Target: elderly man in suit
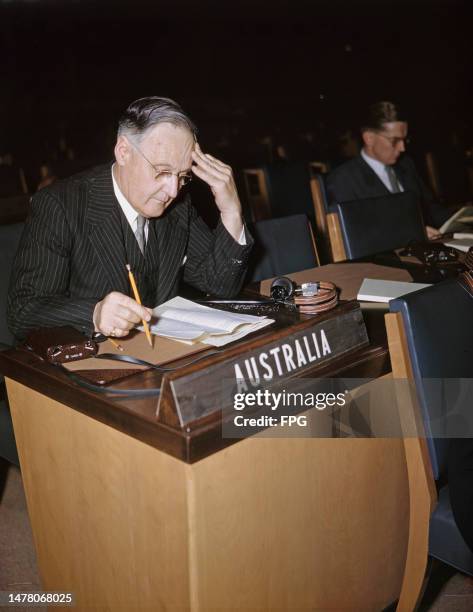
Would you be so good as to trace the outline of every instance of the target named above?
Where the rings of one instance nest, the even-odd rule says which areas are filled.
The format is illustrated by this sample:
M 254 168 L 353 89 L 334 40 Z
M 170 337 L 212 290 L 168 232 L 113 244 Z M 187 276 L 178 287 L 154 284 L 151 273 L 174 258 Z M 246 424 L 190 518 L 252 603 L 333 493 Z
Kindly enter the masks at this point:
M 19 338 L 24 337 L 30 329 L 69 324 L 88 334 L 96 333 L 124 337 L 141 319 L 150 320 L 151 308 L 175 295 L 180 277 L 200 290 L 227 298 L 239 291 L 242 284 L 252 240 L 244 228 L 240 203 L 231 168 L 201 150 L 196 140 L 196 130 L 191 120 L 175 102 L 167 98 L 149 97 L 137 100 L 129 106 L 120 120 L 115 150 L 115 162 L 77 175 L 41 190 L 32 199 L 32 212 L 27 222 L 14 266 L 9 293 L 8 318 L 10 329 Z M 209 185 L 220 213 L 220 222 L 212 232 L 194 210 L 185 186 L 194 174 Z M 143 307 L 133 299 L 126 268 L 127 262 L 132 267 L 142 299 Z
M 327 178 L 327 192 L 329 204 L 381 196 L 402 191 L 411 191 L 418 196 L 423 212 L 428 238 L 438 237 L 439 233 L 436 229 L 452 214 L 437 202 L 418 174 L 411 158 L 404 154 L 408 130 L 408 125 L 395 104 L 384 101 L 369 106 L 368 115 L 361 129 L 363 147 L 360 154 L 333 170 Z

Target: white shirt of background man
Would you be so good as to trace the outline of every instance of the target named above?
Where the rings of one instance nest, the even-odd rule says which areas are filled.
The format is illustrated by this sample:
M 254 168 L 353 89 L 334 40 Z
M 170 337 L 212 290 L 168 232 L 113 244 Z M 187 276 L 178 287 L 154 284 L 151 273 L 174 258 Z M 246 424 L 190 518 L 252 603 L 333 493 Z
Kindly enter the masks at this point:
M 369 156 L 365 152 L 362 148 L 361 155 L 362 157 L 380 179 L 389 191 L 392 192 L 392 188 L 386 169 L 385 165 L 379 161 Z M 396 178 L 399 186 L 400 191 L 403 193 L 404 189 L 396 174 Z

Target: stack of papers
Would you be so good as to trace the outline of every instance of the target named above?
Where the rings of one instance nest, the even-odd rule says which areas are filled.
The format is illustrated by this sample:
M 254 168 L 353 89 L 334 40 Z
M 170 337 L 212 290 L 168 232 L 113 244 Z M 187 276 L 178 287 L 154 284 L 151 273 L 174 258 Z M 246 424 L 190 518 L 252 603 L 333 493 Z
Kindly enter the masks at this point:
M 429 286 L 429 284 L 382 280 L 365 278 L 359 290 L 357 297 L 358 301 L 365 301 L 387 303 L 392 299 L 400 297 L 409 293 L 414 292 Z
M 473 246 L 473 233 L 466 233 L 458 232 L 453 234 L 453 239 L 450 239 L 444 243 L 445 246 L 454 248 L 464 252 L 468 252 L 469 248 Z
M 150 325 L 150 330 L 153 334 L 191 344 L 198 342 L 214 346 L 221 346 L 245 336 L 250 333 L 270 325 L 275 321 L 266 317 L 243 314 L 224 311 L 198 304 L 180 297 L 176 297 L 153 309 L 153 318 Z

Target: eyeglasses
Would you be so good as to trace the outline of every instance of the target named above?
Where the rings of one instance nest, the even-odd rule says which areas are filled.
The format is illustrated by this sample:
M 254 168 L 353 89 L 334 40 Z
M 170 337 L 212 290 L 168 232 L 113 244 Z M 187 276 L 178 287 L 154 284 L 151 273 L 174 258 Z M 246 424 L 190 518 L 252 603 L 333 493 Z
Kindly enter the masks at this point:
M 138 146 L 130 140 L 129 141 L 136 150 L 147 162 L 154 171 L 154 179 L 157 181 L 164 181 L 174 176 L 176 176 L 178 180 L 179 189 L 188 184 L 192 179 L 192 175 L 188 173 L 176 173 L 171 171 L 165 170 L 160 171 L 156 170 L 155 166 L 151 163 Z
M 397 147 L 401 142 L 407 145 L 410 143 L 410 138 L 406 137 L 405 138 L 399 137 L 390 137 L 380 132 L 376 132 L 378 135 L 386 139 L 390 144 L 393 148 Z

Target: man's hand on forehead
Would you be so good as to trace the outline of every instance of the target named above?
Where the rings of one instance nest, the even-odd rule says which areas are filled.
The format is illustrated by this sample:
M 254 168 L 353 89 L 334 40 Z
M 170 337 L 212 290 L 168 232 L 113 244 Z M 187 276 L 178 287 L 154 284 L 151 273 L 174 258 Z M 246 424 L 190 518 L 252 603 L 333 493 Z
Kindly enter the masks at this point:
M 222 216 L 222 221 L 229 232 L 237 241 L 243 226 L 241 210 L 241 205 L 237 191 L 231 167 L 227 165 L 210 155 L 203 153 L 198 143 L 196 141 L 192 157 L 195 165 L 192 166 L 192 172 L 208 184 L 214 196 L 216 204 Z
M 231 167 L 227 165 L 210 155 L 203 153 L 197 141 L 192 156 L 195 163 L 192 167 L 193 173 L 208 184 L 215 198 L 216 203 L 221 213 L 228 212 L 236 212 L 241 213 L 241 207 Z

